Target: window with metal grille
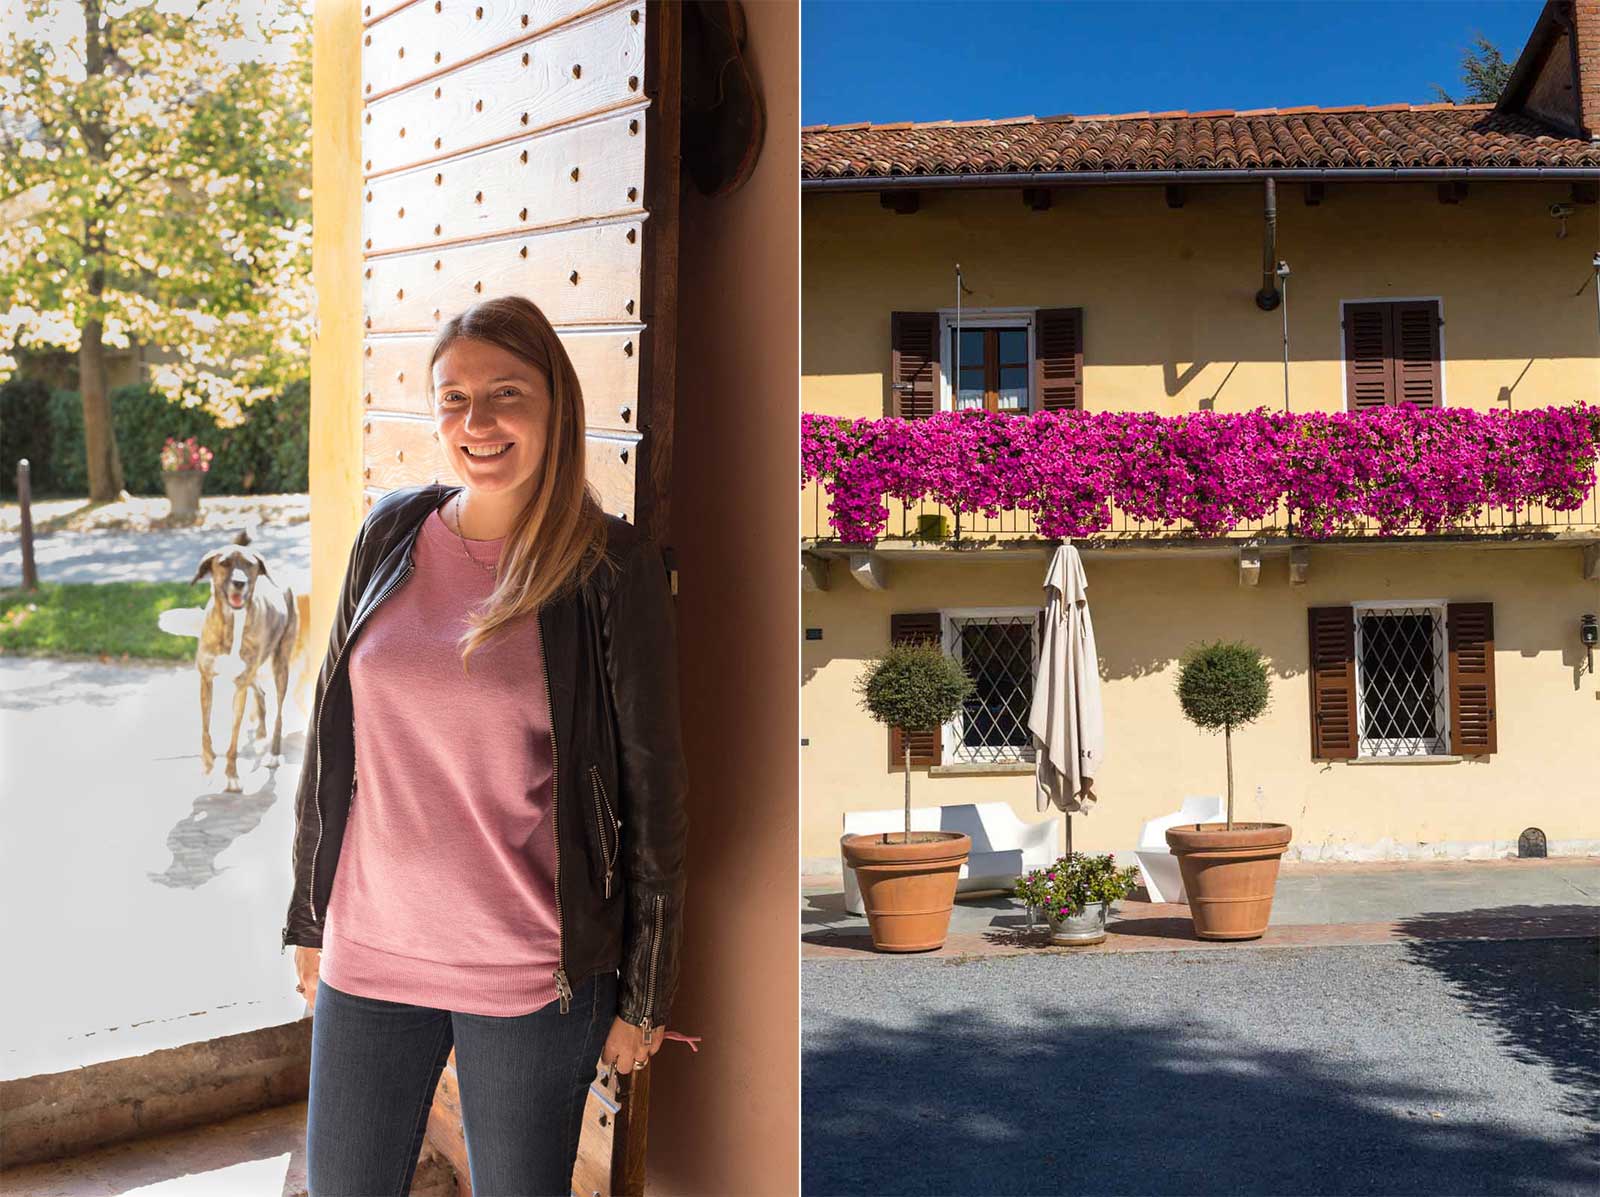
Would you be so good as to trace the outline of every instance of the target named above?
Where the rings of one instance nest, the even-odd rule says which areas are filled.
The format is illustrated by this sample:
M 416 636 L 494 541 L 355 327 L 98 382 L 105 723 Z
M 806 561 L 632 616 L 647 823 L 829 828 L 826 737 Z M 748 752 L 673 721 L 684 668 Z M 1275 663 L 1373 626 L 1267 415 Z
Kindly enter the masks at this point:
M 946 652 L 964 664 L 975 685 L 975 691 L 944 731 L 944 759 L 951 762 L 1007 762 L 1035 760 L 1031 735 L 1027 727 L 1039 652 L 1037 610 L 1010 610 L 1003 612 L 944 612 L 944 643 Z
M 1443 603 L 1372 603 L 1355 605 L 1355 646 L 1359 757 L 1388 757 L 1449 754 L 1448 659 L 1445 632 L 1445 609 Z

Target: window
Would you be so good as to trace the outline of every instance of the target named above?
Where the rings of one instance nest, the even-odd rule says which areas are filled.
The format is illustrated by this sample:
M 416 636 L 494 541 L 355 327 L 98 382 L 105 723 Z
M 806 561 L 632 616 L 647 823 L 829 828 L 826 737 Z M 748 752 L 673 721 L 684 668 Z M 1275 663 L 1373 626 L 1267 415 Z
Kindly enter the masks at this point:
M 977 410 L 1016 414 L 1084 408 L 1084 313 L 1082 308 L 990 308 L 960 311 L 958 330 L 956 310 L 890 312 L 889 402 L 885 411 L 901 418 L 922 420 L 940 411 Z
M 1443 407 L 1442 322 L 1439 300 L 1430 298 L 1393 301 L 1346 301 L 1341 305 L 1347 410 L 1356 411 L 1405 403 L 1421 407 Z
M 1013 414 L 1026 414 L 1030 409 L 1028 378 L 1030 357 L 1028 325 L 971 328 L 964 325 L 959 329 L 950 327 L 949 340 L 952 368 L 959 379 L 954 405 L 956 410 L 983 410 Z
M 1034 753 L 1028 720 L 1038 662 L 1038 609 L 1018 609 L 944 612 L 942 635 L 946 652 L 963 663 L 975 682 L 975 692 L 943 732 L 943 758 L 948 761 L 978 763 L 1034 761 Z
M 1439 755 L 1490 756 L 1497 751 L 1494 615 L 1491 602 L 1381 601 L 1308 608 L 1311 758 L 1317 760 L 1377 759 Z
M 1430 603 L 1409 605 L 1357 604 L 1355 608 L 1355 642 L 1358 757 L 1438 755 L 1449 754 L 1448 657 L 1445 635 L 1446 618 L 1443 604 Z

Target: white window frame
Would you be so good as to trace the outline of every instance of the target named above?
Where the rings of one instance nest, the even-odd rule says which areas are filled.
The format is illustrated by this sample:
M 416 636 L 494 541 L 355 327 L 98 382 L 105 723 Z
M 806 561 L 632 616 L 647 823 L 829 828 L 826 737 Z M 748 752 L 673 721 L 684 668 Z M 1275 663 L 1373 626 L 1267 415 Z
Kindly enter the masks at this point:
M 1356 750 L 1358 760 L 1404 760 L 1451 755 L 1452 750 L 1450 735 L 1451 717 L 1448 657 L 1448 601 L 1442 599 L 1386 600 L 1352 602 L 1354 626 L 1354 647 Z M 1444 681 L 1438 696 L 1440 726 L 1438 736 L 1431 750 L 1425 753 L 1371 752 L 1365 750 L 1368 738 L 1364 734 L 1366 723 L 1362 664 L 1363 652 L 1361 618 L 1363 614 L 1383 614 L 1408 609 L 1427 609 L 1435 612 L 1435 650 L 1444 665 Z M 1379 740 L 1378 745 L 1398 749 L 1404 741 Z
M 1041 648 L 1038 621 L 1038 617 L 1043 608 L 1036 606 L 984 606 L 975 607 L 944 608 L 940 610 L 940 642 L 943 653 L 958 661 L 962 659 L 959 653 L 960 643 L 955 636 L 955 620 L 1000 619 L 1018 616 L 1032 617 L 1031 631 L 1032 651 L 1030 681 L 1037 682 Z M 977 763 L 961 755 L 959 718 L 953 718 L 941 727 L 941 758 L 944 763 Z M 1031 744 L 1024 752 L 1023 760 L 1031 760 L 1033 751 Z
M 1354 410 L 1350 407 L 1346 325 L 1346 310 L 1348 306 L 1375 303 L 1432 302 L 1438 305 L 1440 386 L 1439 408 L 1448 407 L 1446 367 L 1448 361 L 1445 337 L 1446 333 L 1444 305 L 1442 295 L 1427 295 L 1423 296 L 1380 296 L 1368 298 L 1340 299 L 1339 304 L 1338 340 L 1342 405 L 1342 410 L 1348 412 Z
M 995 307 L 970 309 L 963 307 L 960 313 L 960 326 L 964 329 L 972 328 L 1025 325 L 1028 345 L 1028 415 L 1039 410 L 1039 398 L 1035 381 L 1036 341 L 1036 307 Z M 938 309 L 939 324 L 940 374 L 939 411 L 954 411 L 953 355 L 947 351 L 951 343 L 950 332 L 956 325 L 956 308 Z

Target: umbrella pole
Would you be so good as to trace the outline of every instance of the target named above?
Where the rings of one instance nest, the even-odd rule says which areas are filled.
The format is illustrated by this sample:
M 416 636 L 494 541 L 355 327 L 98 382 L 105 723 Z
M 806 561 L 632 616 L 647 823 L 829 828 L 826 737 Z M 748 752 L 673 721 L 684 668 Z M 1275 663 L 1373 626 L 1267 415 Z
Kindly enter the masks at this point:
M 1067 812 L 1064 817 L 1065 823 L 1065 853 L 1070 856 L 1072 852 L 1072 824 L 1071 813 Z

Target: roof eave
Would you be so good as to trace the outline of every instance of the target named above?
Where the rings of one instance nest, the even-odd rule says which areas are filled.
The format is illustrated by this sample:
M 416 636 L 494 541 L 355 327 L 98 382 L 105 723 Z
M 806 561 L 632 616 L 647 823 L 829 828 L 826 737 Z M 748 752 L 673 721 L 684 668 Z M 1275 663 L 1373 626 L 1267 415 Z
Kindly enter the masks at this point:
M 1552 166 L 1505 167 L 1289 168 L 1272 167 L 1252 168 L 1086 171 L 1029 171 L 926 175 L 858 176 L 801 179 L 802 191 L 860 191 L 919 190 L 1185 182 L 1245 182 L 1269 178 L 1278 180 L 1419 181 L 1451 179 L 1494 180 L 1600 180 L 1600 165 L 1572 167 Z

